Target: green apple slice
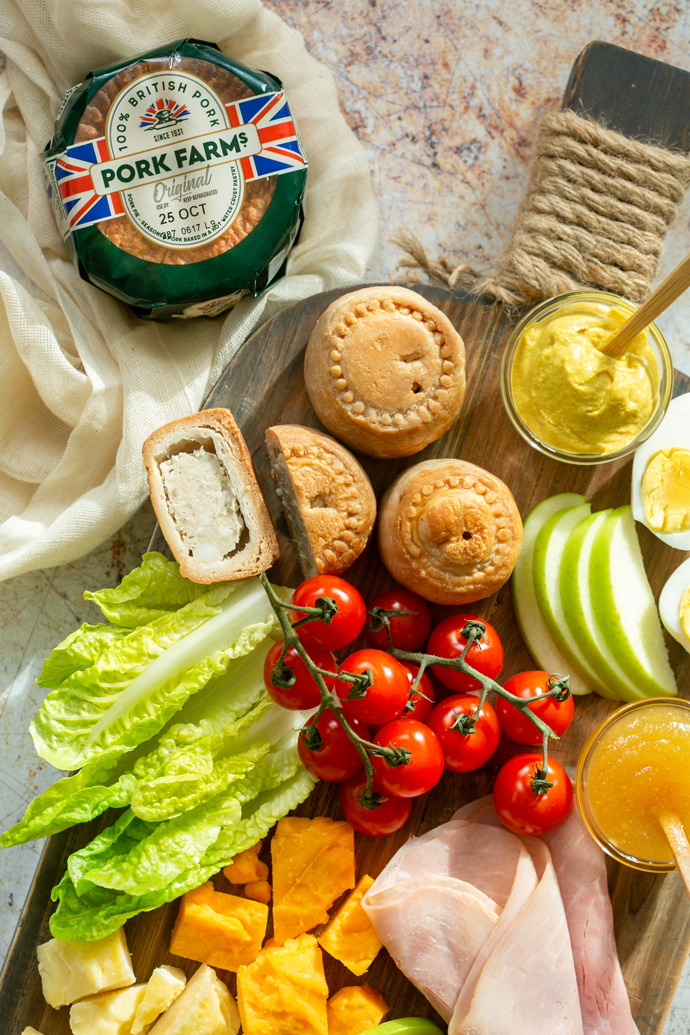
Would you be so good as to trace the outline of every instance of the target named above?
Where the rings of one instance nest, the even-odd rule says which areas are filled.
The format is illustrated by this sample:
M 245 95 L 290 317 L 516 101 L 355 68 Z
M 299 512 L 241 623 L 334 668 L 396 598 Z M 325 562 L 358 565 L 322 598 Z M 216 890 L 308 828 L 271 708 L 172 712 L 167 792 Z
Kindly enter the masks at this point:
M 671 669 L 655 602 L 646 574 L 630 506 L 625 506 L 613 511 L 602 524 L 594 541 L 590 558 L 589 579 L 594 615 L 601 634 L 605 637 L 610 650 L 629 679 L 638 688 L 638 697 L 677 695 L 676 679 Z
M 550 673 L 571 674 L 571 686 L 574 694 L 586 694 L 592 689 L 571 668 L 570 664 L 557 649 L 550 636 L 541 615 L 536 599 L 532 574 L 534 545 L 543 525 L 555 514 L 562 510 L 585 504 L 585 499 L 581 494 L 563 493 L 545 499 L 531 511 L 524 523 L 523 545 L 511 579 L 514 611 L 522 637 L 530 654 L 539 668 Z
M 591 505 L 585 504 L 553 515 L 543 526 L 536 539 L 533 558 L 533 579 L 537 604 L 549 634 L 558 650 L 586 685 L 600 693 L 607 689 L 571 634 L 562 608 L 559 582 L 562 557 L 568 538 L 575 527 L 591 514 Z
M 595 619 L 590 589 L 589 574 L 590 559 L 593 545 L 600 528 L 612 511 L 610 509 L 596 513 L 581 521 L 572 531 L 567 541 L 561 562 L 559 584 L 562 607 L 570 632 L 591 666 L 598 674 L 607 691 L 599 690 L 600 694 L 614 700 L 633 701 L 643 696 L 621 668 L 612 652 Z

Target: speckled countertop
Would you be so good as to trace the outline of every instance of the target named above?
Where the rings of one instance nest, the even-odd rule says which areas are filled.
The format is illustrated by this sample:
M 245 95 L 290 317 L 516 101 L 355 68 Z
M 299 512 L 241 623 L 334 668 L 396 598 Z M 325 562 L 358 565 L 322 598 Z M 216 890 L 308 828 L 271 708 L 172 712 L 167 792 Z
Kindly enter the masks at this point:
M 587 43 L 599 38 L 690 70 L 690 3 L 632 0 L 309 0 L 268 0 L 267 5 L 303 34 L 309 50 L 334 73 L 344 114 L 366 150 L 381 215 L 381 237 L 364 279 L 374 281 L 403 279 L 397 265 L 401 254 L 388 235 L 402 228 L 412 229 L 433 258 L 442 252 L 454 263 L 467 262 L 481 270 L 488 269 L 506 242 L 522 191 L 539 115 L 559 103 L 573 62 Z M 31 799 L 58 775 L 35 756 L 27 728 L 43 696 L 33 681 L 50 649 L 83 621 L 95 621 L 97 609 L 81 600 L 83 589 L 116 584 L 124 572 L 136 565 L 155 524 L 150 507 L 145 507 L 108 543 L 74 564 L 21 576 L 0 586 L 0 827 L 4 828 L 18 819 Z M 0 959 L 6 953 L 43 845 L 31 844 L 0 853 Z M 678 367 L 690 374 L 690 296 L 659 320 Z M 671 270 L 690 249 L 690 197 L 669 235 L 659 279 Z M 690 1030 L 690 969 L 685 969 L 663 1035 L 686 1035 Z

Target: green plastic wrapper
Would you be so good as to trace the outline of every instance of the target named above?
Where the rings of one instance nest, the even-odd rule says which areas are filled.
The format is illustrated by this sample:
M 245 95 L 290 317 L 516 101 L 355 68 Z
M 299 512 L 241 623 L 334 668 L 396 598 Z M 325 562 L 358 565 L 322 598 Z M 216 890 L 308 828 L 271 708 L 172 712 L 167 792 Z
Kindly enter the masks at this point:
M 82 277 L 130 305 L 143 318 L 162 319 L 213 316 L 230 308 L 246 294 L 257 295 L 284 273 L 285 261 L 300 229 L 307 168 L 303 145 L 279 78 L 227 58 L 214 44 L 188 38 L 92 72 L 67 93 L 57 117 L 54 134 L 43 155 L 46 181 L 56 221 Z

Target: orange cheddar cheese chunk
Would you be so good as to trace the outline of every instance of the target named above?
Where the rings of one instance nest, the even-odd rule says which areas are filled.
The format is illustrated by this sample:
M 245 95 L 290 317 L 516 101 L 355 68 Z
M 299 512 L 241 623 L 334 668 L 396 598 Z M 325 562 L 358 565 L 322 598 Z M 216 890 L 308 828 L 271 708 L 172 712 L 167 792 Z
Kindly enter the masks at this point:
M 270 901 L 272 892 L 271 886 L 266 880 L 258 880 L 245 884 L 245 897 L 267 904 Z
M 328 990 L 324 974 L 322 953 L 312 935 L 303 935 L 278 946 L 273 940 L 265 945 L 254 963 L 239 968 L 237 976 L 238 1006 L 244 1035 L 328 1035 L 327 1003 Z
M 321 817 L 311 819 L 296 817 L 280 819 L 271 845 L 273 872 L 273 915 L 275 940 L 280 944 L 328 921 L 328 910 L 342 893 L 355 885 L 354 832 L 350 824 Z
M 382 943 L 376 933 L 361 904 L 362 899 L 374 882 L 372 876 L 366 875 L 361 878 L 353 892 L 349 896 L 318 937 L 319 943 L 325 951 L 345 965 L 354 975 L 361 976 L 367 970 L 382 947 Z
M 362 985 L 343 987 L 332 996 L 327 1005 L 328 1029 L 329 1035 L 359 1035 L 380 1024 L 389 1009 L 387 1002 L 377 991 L 367 984 Z
M 170 952 L 174 955 L 204 963 L 224 970 L 237 971 L 239 966 L 253 962 L 259 953 L 265 935 L 268 918 L 268 905 L 237 896 L 215 891 L 211 882 L 206 883 L 186 893 L 182 898 L 170 945 Z
M 259 840 L 257 843 L 235 856 L 229 865 L 223 869 L 223 874 L 231 884 L 245 884 L 257 881 L 266 881 L 269 873 L 268 867 L 258 856 L 263 843 Z

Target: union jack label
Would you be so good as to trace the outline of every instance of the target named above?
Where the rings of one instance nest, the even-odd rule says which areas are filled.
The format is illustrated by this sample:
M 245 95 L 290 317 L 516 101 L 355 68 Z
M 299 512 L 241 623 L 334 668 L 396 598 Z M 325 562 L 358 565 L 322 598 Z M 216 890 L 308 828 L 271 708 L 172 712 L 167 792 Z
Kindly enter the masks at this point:
M 208 90 L 189 88 L 200 82 L 195 77 L 179 75 L 169 91 L 175 96 L 146 97 L 137 112 L 138 98 L 153 89 L 146 84 L 151 75 L 136 81 L 115 101 L 106 126 L 106 135 L 85 143 L 73 144 L 45 159 L 46 178 L 56 218 L 63 236 L 93 224 L 127 214 L 148 237 L 172 247 L 185 247 L 217 237 L 237 215 L 245 191 L 241 183 L 304 169 L 308 163 L 284 91 L 256 96 L 212 109 L 207 99 Z M 217 185 L 212 183 L 215 169 L 222 166 Z
M 109 158 L 105 138 L 71 146 L 60 156 L 51 156 L 44 162 L 49 194 L 59 227 L 63 237 L 77 228 L 122 215 L 124 211 L 119 194 L 99 195 L 95 192 L 91 176 L 92 167 Z
M 261 145 L 261 152 L 240 160 L 246 181 L 291 171 L 306 165 L 300 138 L 289 108 L 284 92 L 248 98 L 227 106 L 231 126 L 238 127 L 244 124 L 251 124 L 256 127 Z

